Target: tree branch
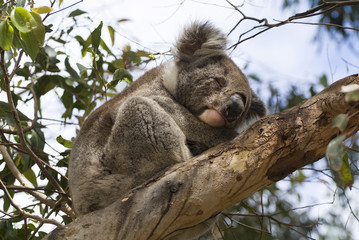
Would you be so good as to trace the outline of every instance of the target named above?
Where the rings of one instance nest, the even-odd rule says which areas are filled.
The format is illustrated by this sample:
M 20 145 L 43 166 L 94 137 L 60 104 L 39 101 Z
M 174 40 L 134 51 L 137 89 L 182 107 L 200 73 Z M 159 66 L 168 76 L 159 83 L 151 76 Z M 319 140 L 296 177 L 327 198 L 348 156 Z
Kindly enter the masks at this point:
M 10 84 L 20 63 L 22 55 L 22 50 L 20 53 L 17 60 L 16 60 L 14 68 L 11 74 L 8 74 L 7 70 L 5 66 L 5 52 L 0 50 L 0 66 L 2 70 L 4 77 L 5 89 L 7 96 L 8 102 L 15 124 L 18 137 L 22 148 L 33 160 L 38 166 L 49 181 L 58 191 L 65 194 L 65 192 L 60 185 L 54 178 L 47 170 L 44 165 L 43 161 L 36 155 L 28 145 L 26 141 L 25 135 L 22 127 L 18 111 L 17 110 L 12 96 Z M 71 203 L 69 199 L 65 197 L 64 200 L 69 203 Z
M 349 27 L 344 27 L 344 26 L 327 23 L 309 23 L 297 22 L 299 21 L 294 22 L 294 20 L 308 18 L 322 14 L 344 6 L 352 6 L 359 5 L 359 1 L 335 1 L 327 2 L 325 1 L 321 4 L 304 12 L 298 13 L 282 21 L 278 21 L 278 23 L 274 24 L 270 23 L 266 18 L 260 19 L 252 17 L 247 16 L 235 5 L 228 0 L 226 1 L 233 9 L 239 13 L 242 17 L 232 29 L 228 35 L 230 35 L 243 21 L 248 20 L 256 22 L 261 25 L 255 26 L 241 34 L 238 39 L 237 43 L 233 44 L 229 49 L 234 49 L 243 42 L 253 38 L 273 28 L 282 26 L 289 23 L 304 24 L 319 25 L 323 25 L 331 27 L 336 27 L 344 29 L 359 31 L 359 28 Z M 261 30 L 243 39 L 241 38 L 253 31 L 258 29 L 262 29 Z
M 34 187 L 32 185 L 25 177 L 18 169 L 8 153 L 4 146 L 0 145 L 0 151 L 6 164 L 13 175 L 19 182 L 22 186 L 28 189 L 30 189 Z M 27 192 L 41 202 L 53 208 L 59 209 L 70 216 L 70 217 L 75 218 L 75 215 L 72 209 L 66 204 L 60 205 L 55 201 L 49 197 L 42 193 L 36 190 L 32 190 L 34 191 L 27 191 Z M 60 194 L 66 194 L 61 192 Z M 64 196 L 67 197 L 67 195 Z
M 287 176 L 297 169 L 321 159 L 324 155 L 328 144 L 337 134 L 338 130 L 331 127 L 332 120 L 339 114 L 346 113 L 352 116 L 349 120 L 347 132 L 353 135 L 359 128 L 359 105 L 345 102 L 345 95 L 341 91 L 341 86 L 352 84 L 359 84 L 359 75 L 345 78 L 333 84 L 317 95 L 298 105 L 281 113 L 269 115 L 258 121 L 232 141 L 219 145 L 188 161 L 175 165 L 163 173 L 144 184 L 132 190 L 122 198 L 105 208 L 80 217 L 64 228 L 56 230 L 43 239 L 88 239 L 89 235 L 93 239 L 162 239 L 169 236 L 178 230 L 194 226 L 217 214 L 227 208 L 245 199 L 264 187 Z
M 22 210 L 14 201 L 8 191 L 6 187 L 0 179 L 0 186 L 3 190 L 5 194 L 9 200 L 11 205 L 17 210 L 18 214 L 11 218 L 25 218 L 23 219 L 29 218 L 34 219 L 42 223 L 48 223 L 53 224 L 59 227 L 63 226 L 58 222 L 55 220 L 47 219 L 40 217 L 36 215 L 30 214 L 25 211 Z

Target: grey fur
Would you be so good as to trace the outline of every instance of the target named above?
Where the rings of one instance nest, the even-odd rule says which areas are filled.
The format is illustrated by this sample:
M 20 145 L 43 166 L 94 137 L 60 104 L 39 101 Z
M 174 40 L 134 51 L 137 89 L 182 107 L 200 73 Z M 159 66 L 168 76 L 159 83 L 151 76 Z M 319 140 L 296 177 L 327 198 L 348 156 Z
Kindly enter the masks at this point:
M 202 24 L 197 22 L 194 23 L 184 30 L 181 36 L 177 41 L 174 54 L 176 60 L 179 61 L 193 62 L 197 60 L 202 57 L 209 57 L 215 55 L 225 55 L 226 44 L 227 42 L 226 37 L 218 29 L 214 27 L 208 22 Z
M 249 87 L 247 79 L 240 70 L 225 53 L 225 36 L 209 23 L 193 23 L 184 32 L 177 42 L 174 62 L 170 62 L 149 71 L 118 95 L 92 113 L 85 122 L 80 131 L 72 150 L 69 167 L 69 185 L 75 211 L 81 215 L 106 207 L 118 199 L 131 189 L 141 184 L 166 168 L 190 158 L 220 143 L 233 139 L 237 134 L 236 129 L 249 120 L 265 115 L 265 108 L 262 102 Z M 176 239 L 182 239 L 186 236 L 199 236 L 198 230 L 204 227 L 194 226 L 195 231 L 176 235 Z

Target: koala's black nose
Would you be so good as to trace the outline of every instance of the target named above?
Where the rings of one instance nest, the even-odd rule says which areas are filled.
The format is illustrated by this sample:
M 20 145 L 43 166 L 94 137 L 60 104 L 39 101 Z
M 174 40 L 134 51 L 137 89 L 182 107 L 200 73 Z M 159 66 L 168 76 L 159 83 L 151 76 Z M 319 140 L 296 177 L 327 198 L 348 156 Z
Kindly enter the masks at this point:
M 245 101 L 245 99 L 238 94 L 235 94 L 230 97 L 230 98 L 224 105 L 221 111 L 221 112 L 228 122 L 232 122 L 239 118 L 239 117 L 242 113 L 244 109 Z

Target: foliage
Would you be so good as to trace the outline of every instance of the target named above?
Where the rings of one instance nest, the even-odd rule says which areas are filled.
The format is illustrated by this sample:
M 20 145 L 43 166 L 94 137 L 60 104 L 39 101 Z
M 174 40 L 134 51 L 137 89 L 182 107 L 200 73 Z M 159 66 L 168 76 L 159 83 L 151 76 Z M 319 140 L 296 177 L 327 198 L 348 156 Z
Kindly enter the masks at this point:
M 155 54 L 141 50 L 134 50 L 128 44 L 121 49 L 114 47 L 117 40 L 116 27 L 93 22 L 88 14 L 80 9 L 74 10 L 64 19 L 57 19 L 57 22 L 66 22 L 57 27 L 47 22 L 49 18 L 57 17 L 56 13 L 64 9 L 61 1 L 50 1 L 48 6 L 35 6 L 36 1 L 14 0 L 6 1 L 0 0 L 0 144 L 0 187 L 3 193 L 1 196 L 0 239 L 41 239 L 45 234 L 43 223 L 55 225 L 67 224 L 75 218 L 68 193 L 67 176 L 68 159 L 73 139 L 67 139 L 63 133 L 51 136 L 50 132 L 52 124 L 60 124 L 63 129 L 70 129 L 75 132 L 94 108 L 116 94 L 121 84 L 129 85 L 132 81 L 131 71 L 155 59 Z M 345 224 L 338 220 L 339 215 L 335 213 L 323 220 L 312 217 L 309 207 L 297 209 L 293 206 L 293 198 L 300 202 L 301 194 L 298 189 L 302 183 L 313 177 L 320 178 L 320 174 L 330 175 L 341 190 L 338 194 L 344 200 L 346 189 L 352 187 L 358 175 L 356 159 L 358 148 L 355 137 L 350 141 L 344 141 L 344 137 L 348 115 L 340 115 L 332 125 L 338 129 L 338 133 L 329 146 L 327 152 L 328 163 L 325 169 L 308 173 L 304 168 L 286 179 L 289 185 L 286 189 L 274 184 L 224 212 L 222 226 L 226 239 L 235 239 L 238 234 L 244 239 L 306 239 L 313 232 L 323 239 L 328 235 L 318 230 L 319 221 L 342 230 Z M 271 95 L 268 101 L 269 111 L 276 112 L 291 107 L 316 94 L 316 90 L 328 86 L 326 75 L 319 78 L 318 84 L 313 84 L 303 93 L 294 85 L 284 97 L 278 97 L 279 89 L 269 85 Z M 358 26 L 358 8 L 345 7 L 320 15 L 320 22 L 342 25 L 349 23 L 353 26 Z M 346 90 L 349 101 L 357 101 L 358 97 L 357 89 Z M 48 107 L 54 102 L 59 103 L 55 110 L 58 116 L 49 118 Z M 348 39 L 348 34 L 339 27 L 332 28 L 327 25 L 328 32 L 336 31 Z M 298 1 L 284 0 L 284 7 L 294 6 Z M 262 84 L 261 79 L 253 74 L 251 78 Z M 345 229 L 345 238 L 350 238 L 351 232 Z M 20 203 L 19 198 L 29 200 L 24 204 Z M 315 7 L 320 1 L 310 1 Z M 63 147 L 52 147 L 56 142 Z
M 64 21 L 68 21 L 68 25 L 54 26 L 45 22 L 50 17 L 55 17 L 53 8 L 62 9 L 61 0 L 56 7 L 54 0 L 49 6 L 35 7 L 35 2 L 15 1 L 1 2 L 0 41 L 1 67 L 0 76 L 1 96 L 7 101 L 0 101 L 0 123 L 1 151 L 0 166 L 1 188 L 3 189 L 0 228 L 0 239 L 41 239 L 45 233 L 39 230 L 45 222 L 60 225 L 59 220 L 67 225 L 75 216 L 70 206 L 71 202 L 68 194 L 67 177 L 68 156 L 72 145 L 72 139 L 64 139 L 61 135 L 55 136 L 57 142 L 63 146 L 63 150 L 52 148 L 46 135 L 47 130 L 52 122 L 59 122 L 65 126 L 71 127 L 70 121 L 76 120 L 80 126 L 85 118 L 99 103 L 113 96 L 117 91 L 116 86 L 123 81 L 131 84 L 132 76 L 128 71 L 154 59 L 153 55 L 148 52 L 140 50 L 132 50 L 130 46 L 126 46 L 121 50 L 111 49 L 104 39 L 103 32 L 107 29 L 111 36 L 110 41 L 112 47 L 115 43 L 116 30 L 110 26 L 105 27 L 102 22 L 92 29 L 81 27 L 85 22 L 89 26 L 95 25 L 87 14 L 81 10 L 73 10 Z M 58 98 L 59 105 L 56 109 L 61 119 L 51 119 L 43 109 L 47 101 L 54 97 Z M 74 56 L 67 52 L 67 46 L 75 42 L 83 59 L 80 63 L 73 60 Z M 21 205 L 13 199 L 21 196 L 29 199 L 27 205 Z M 33 118 L 28 117 L 28 112 L 33 104 Z M 22 196 L 24 192 L 30 194 L 31 198 Z M 25 107 L 24 112 L 18 109 Z

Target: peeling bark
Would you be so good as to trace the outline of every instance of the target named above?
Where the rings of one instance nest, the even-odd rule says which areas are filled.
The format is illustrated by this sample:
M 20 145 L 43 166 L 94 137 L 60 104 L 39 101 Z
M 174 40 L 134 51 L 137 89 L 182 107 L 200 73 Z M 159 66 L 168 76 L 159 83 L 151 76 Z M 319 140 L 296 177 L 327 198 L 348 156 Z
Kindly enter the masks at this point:
M 353 75 L 336 82 L 312 98 L 284 112 L 267 116 L 258 121 L 232 141 L 212 148 L 201 155 L 188 161 L 174 166 L 148 182 L 132 190 L 124 197 L 106 208 L 80 217 L 70 224 L 61 229 L 56 230 L 43 239 L 72 239 L 162 239 L 178 230 L 194 226 L 248 197 L 265 186 L 282 179 L 301 167 L 319 160 L 324 156 L 327 145 L 338 133 L 337 129 L 331 127 L 332 120 L 340 113 L 349 113 L 351 117 L 349 121 L 347 131 L 348 137 L 359 130 L 359 106 L 345 102 L 344 94 L 340 92 L 342 86 L 350 84 L 359 84 L 359 75 Z

